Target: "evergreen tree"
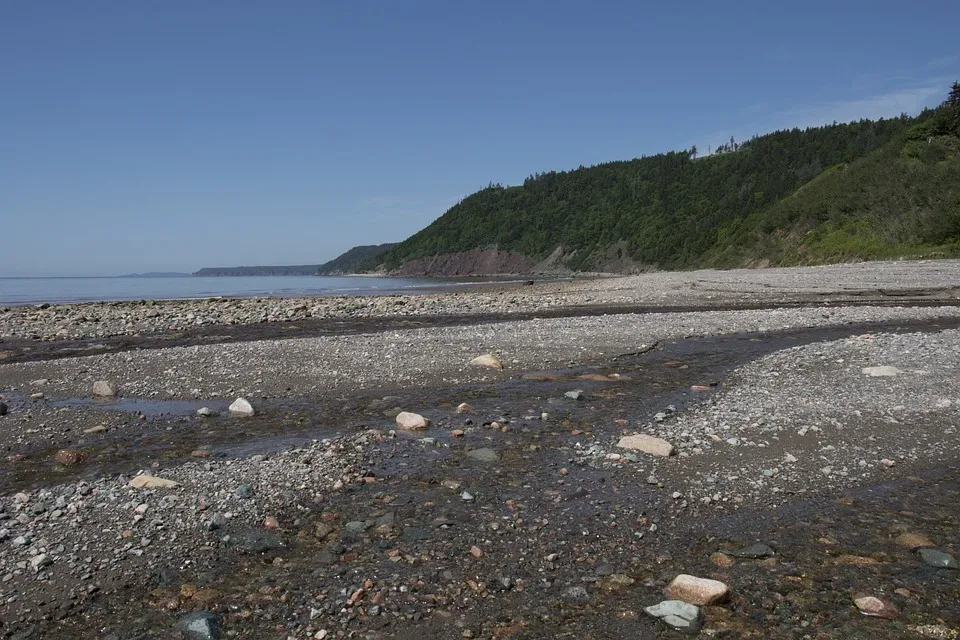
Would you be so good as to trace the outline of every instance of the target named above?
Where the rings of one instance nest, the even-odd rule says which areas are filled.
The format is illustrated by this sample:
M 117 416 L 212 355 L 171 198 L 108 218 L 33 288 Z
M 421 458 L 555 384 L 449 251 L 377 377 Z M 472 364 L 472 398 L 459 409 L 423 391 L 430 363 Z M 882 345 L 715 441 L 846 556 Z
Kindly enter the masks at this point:
M 960 82 L 956 81 L 952 85 L 950 92 L 947 99 L 946 104 L 955 108 L 960 107 Z

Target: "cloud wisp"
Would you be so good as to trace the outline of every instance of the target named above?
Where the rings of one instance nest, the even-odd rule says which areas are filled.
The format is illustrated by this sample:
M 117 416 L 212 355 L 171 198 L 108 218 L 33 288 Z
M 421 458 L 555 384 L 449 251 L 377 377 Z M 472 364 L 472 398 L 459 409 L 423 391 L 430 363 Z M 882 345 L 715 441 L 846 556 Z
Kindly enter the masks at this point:
M 837 123 L 851 122 L 866 118 L 872 120 L 897 117 L 903 113 L 914 116 L 925 108 L 940 105 L 952 80 L 944 76 L 927 79 L 921 82 L 855 99 L 807 104 L 775 112 L 749 128 L 740 127 L 703 134 L 695 143 L 702 154 L 718 145 L 727 143 L 733 136 L 739 143 L 757 135 L 784 129 L 817 127 Z M 748 113 L 756 113 L 756 109 L 748 107 Z

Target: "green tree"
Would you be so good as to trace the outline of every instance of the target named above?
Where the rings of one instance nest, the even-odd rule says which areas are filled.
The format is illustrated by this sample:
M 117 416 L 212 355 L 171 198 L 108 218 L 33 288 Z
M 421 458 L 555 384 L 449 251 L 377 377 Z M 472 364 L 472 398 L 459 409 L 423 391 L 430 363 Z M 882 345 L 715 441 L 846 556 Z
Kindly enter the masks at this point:
M 693 162 L 695 148 L 574 169 L 534 173 L 520 185 L 505 187 L 496 183 L 466 197 L 424 229 L 368 263 L 368 268 L 396 269 L 405 263 L 444 254 L 495 248 L 521 254 L 532 261 L 542 260 L 561 247 L 565 266 L 577 271 L 603 268 L 613 256 L 661 268 L 743 264 L 760 255 L 771 264 L 801 261 L 769 250 L 784 238 L 791 242 L 803 240 L 805 231 L 832 225 L 846 234 L 873 224 L 890 232 L 854 250 L 803 254 L 829 258 L 876 256 L 877 247 L 953 243 L 955 225 L 944 218 L 945 204 L 956 198 L 954 170 L 960 163 L 960 128 L 948 124 L 951 115 L 960 111 L 946 106 L 914 118 L 906 117 L 780 131 L 739 142 L 732 138 L 716 154 Z M 882 160 L 851 170 L 883 150 Z
M 946 104 L 952 107 L 956 108 L 960 108 L 960 82 L 955 81 L 953 83 L 947 99 Z

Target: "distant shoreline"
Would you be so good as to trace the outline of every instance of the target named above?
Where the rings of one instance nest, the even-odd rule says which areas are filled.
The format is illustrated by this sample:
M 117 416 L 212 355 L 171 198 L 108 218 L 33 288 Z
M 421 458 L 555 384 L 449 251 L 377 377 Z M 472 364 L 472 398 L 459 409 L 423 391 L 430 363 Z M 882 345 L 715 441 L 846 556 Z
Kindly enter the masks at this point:
M 94 276 L 0 278 L 0 307 L 22 307 L 50 305 L 137 303 L 143 301 L 197 301 L 209 299 L 245 299 L 256 298 L 271 299 L 355 297 L 377 297 L 395 295 L 419 295 L 444 292 L 479 291 L 492 287 L 510 287 L 533 281 L 528 278 L 487 278 L 483 277 L 407 278 L 359 274 L 348 276 L 212 276 L 162 277 Z M 559 280 L 539 278 L 540 282 Z

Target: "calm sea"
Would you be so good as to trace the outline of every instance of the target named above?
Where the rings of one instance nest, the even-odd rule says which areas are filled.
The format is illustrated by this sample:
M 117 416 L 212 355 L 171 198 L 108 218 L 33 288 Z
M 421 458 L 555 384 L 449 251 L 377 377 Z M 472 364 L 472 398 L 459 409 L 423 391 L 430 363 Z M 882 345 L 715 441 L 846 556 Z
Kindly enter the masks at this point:
M 279 297 L 357 295 L 378 295 L 394 293 L 412 293 L 457 284 L 451 281 L 394 278 L 297 276 L 203 277 L 174 277 L 22 278 L 0 278 L 0 306 L 65 302 L 201 298 L 218 296 L 233 297 Z

